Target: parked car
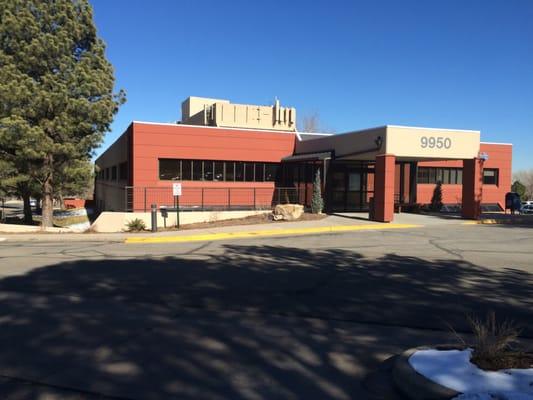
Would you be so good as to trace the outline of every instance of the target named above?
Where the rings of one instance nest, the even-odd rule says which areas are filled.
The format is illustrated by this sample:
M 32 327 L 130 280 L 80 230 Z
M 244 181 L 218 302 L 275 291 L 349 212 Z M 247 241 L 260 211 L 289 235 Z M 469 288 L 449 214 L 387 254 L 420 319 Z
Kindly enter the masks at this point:
M 30 207 L 37 207 L 37 201 L 34 199 L 30 199 Z
M 522 207 L 521 212 L 523 214 L 533 214 L 533 204 L 527 204 Z
M 522 201 L 522 206 L 529 205 L 533 205 L 533 200 L 529 200 L 525 201 Z

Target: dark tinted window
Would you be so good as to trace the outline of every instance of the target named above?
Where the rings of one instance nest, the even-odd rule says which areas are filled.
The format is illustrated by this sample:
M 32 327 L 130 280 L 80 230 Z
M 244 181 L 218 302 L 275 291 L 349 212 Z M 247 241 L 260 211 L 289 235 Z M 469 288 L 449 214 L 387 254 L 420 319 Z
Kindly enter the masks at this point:
M 257 182 L 261 182 L 264 181 L 264 164 L 262 163 L 256 163 L 255 166 L 255 179 L 253 179 Z
M 192 178 L 192 161 L 190 160 L 181 160 L 181 164 L 182 178 L 184 180 L 191 180 Z
M 159 159 L 159 178 L 162 180 L 225 181 L 252 182 L 275 181 L 279 172 L 279 164 L 273 163 L 261 163 L 226 161 L 196 160 L 164 159 Z M 119 165 L 119 171 L 120 179 L 127 179 L 128 167 L 127 162 Z M 113 167 L 116 172 L 111 172 L 109 168 L 100 173 L 106 179 L 110 179 L 112 174 L 116 174 L 117 167 Z M 291 167 L 291 173 L 294 173 L 294 167 Z
M 233 162 L 225 162 L 225 180 L 228 181 L 234 181 L 235 179 L 235 163 Z
M 160 159 L 159 162 L 159 179 L 164 180 L 181 180 L 180 169 L 180 164 L 179 160 L 167 159 Z
M 203 162 L 201 161 L 193 160 L 192 163 L 192 180 L 198 180 L 198 181 L 202 180 L 203 174 Z
M 265 181 L 274 181 L 278 178 L 277 177 L 279 166 L 280 165 L 272 163 L 269 163 L 265 164 Z
M 245 181 L 250 182 L 254 180 L 254 163 L 245 163 Z
M 214 165 L 213 161 L 203 161 L 203 176 L 205 181 L 209 181 L 213 180 L 213 177 Z
M 217 181 L 224 181 L 224 162 L 219 161 L 215 161 L 214 164 L 214 180 Z
M 128 178 L 128 163 L 126 162 L 124 162 L 119 165 L 119 180 L 127 180 Z
M 440 181 L 443 184 L 462 184 L 462 169 L 458 168 L 448 168 L 426 167 L 419 167 L 417 174 L 417 182 L 423 184 L 435 184 Z
M 242 162 L 235 162 L 235 181 L 244 181 L 244 163 Z
M 483 184 L 490 185 L 497 185 L 498 183 L 498 174 L 499 170 L 497 169 L 484 169 L 483 172 Z

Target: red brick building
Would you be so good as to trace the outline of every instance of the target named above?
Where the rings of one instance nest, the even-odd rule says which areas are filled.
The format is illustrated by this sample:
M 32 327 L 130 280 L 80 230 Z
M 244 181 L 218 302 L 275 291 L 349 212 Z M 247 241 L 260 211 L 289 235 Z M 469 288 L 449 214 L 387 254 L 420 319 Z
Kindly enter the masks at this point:
M 276 130 L 194 125 L 133 122 L 123 134 L 95 161 L 98 169 L 95 194 L 96 205 L 100 210 L 119 211 L 144 211 L 152 204 L 173 206 L 172 183 L 181 182 L 183 190 L 179 206 L 188 209 L 227 209 L 268 207 L 275 202 L 299 202 L 309 206 L 314 175 L 319 170 L 322 179 L 325 204 L 327 212 L 367 210 L 373 200 L 376 221 L 392 221 L 395 204 L 430 203 L 437 181 L 442 182 L 443 204 L 463 206 L 463 216 L 476 219 L 481 207 L 503 208 L 505 195 L 511 187 L 512 146 L 508 144 L 481 143 L 479 131 L 469 131 L 391 126 L 333 135 L 302 133 L 280 129 Z

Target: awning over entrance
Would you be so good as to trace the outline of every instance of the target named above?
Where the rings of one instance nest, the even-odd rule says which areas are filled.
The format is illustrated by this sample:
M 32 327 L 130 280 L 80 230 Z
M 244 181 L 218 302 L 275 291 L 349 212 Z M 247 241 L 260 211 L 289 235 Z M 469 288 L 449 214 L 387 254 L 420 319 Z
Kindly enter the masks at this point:
M 311 153 L 307 154 L 302 154 L 285 157 L 281 160 L 284 162 L 292 162 L 315 161 L 320 161 L 328 159 L 331 159 L 333 155 L 331 151 L 326 151 L 328 152 Z
M 325 152 L 333 153 L 333 159 L 372 161 L 380 154 L 394 154 L 397 160 L 406 161 L 453 159 L 472 159 L 478 156 L 480 147 L 480 131 L 425 128 L 398 126 L 384 126 L 365 130 L 318 137 L 313 139 L 297 141 L 294 155 L 287 158 L 283 161 L 296 161 L 298 156 L 309 157 L 316 156 Z
M 327 207 L 346 209 L 368 205 L 375 220 L 383 222 L 392 222 L 396 197 L 400 203 L 416 201 L 417 161 L 448 160 L 463 160 L 463 188 L 462 192 L 463 216 L 470 218 L 476 217 L 478 208 L 476 201 L 480 196 L 482 167 L 478 161 L 480 152 L 480 131 L 467 130 L 437 129 L 389 125 L 365 130 L 332 135 L 320 135 L 315 138 L 296 141 L 294 155 L 284 158 L 283 162 L 305 163 L 323 161 L 326 200 Z

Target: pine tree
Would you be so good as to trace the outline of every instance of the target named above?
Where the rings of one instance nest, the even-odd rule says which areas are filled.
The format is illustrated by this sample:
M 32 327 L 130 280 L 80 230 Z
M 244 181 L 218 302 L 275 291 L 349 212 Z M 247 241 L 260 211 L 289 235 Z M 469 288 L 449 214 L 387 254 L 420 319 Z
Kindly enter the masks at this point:
M 311 204 L 311 209 L 312 213 L 317 214 L 321 213 L 323 209 L 324 205 L 321 192 L 321 186 L 320 169 L 317 169 L 313 185 L 313 190 Z
M 93 162 L 85 161 L 76 161 L 64 166 L 56 175 L 58 178 L 58 183 L 56 192 L 58 193 L 57 200 L 60 196 L 64 196 L 86 198 L 90 193 L 93 187 L 94 173 L 95 168 Z
M 440 211 L 443 206 L 442 199 L 442 182 L 438 181 L 435 187 L 431 201 L 431 207 L 430 205 L 431 210 L 436 211 Z
M 526 191 L 526 187 L 520 181 L 516 180 L 512 185 L 511 187 L 511 191 L 516 193 L 521 197 L 519 198 L 523 201 L 527 200 Z
M 113 94 L 114 80 L 113 68 L 104 55 L 105 45 L 97 36 L 89 0 L 0 0 L 0 157 L 17 167 L 25 165 L 23 173 L 28 175 L 28 179 L 39 184 L 43 205 L 42 227 L 51 226 L 54 192 L 57 187 L 58 172 L 77 162 L 89 161 L 94 150 L 101 142 L 120 104 L 124 102 L 124 93 Z M 70 179 L 64 174 L 61 179 Z

